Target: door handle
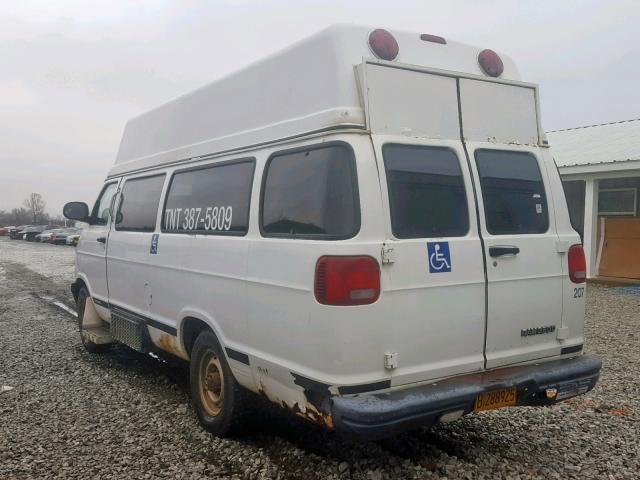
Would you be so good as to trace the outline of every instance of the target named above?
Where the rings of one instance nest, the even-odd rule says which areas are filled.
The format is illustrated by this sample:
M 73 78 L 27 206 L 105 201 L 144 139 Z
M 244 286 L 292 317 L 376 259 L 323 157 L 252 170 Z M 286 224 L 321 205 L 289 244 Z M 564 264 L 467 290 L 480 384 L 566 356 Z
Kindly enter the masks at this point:
M 96 239 L 96 241 L 101 243 L 106 244 L 106 240 L 107 240 L 106 236 L 101 236 Z
M 494 258 L 509 255 L 517 255 L 520 251 L 519 247 L 506 245 L 507 246 L 489 246 L 489 255 Z

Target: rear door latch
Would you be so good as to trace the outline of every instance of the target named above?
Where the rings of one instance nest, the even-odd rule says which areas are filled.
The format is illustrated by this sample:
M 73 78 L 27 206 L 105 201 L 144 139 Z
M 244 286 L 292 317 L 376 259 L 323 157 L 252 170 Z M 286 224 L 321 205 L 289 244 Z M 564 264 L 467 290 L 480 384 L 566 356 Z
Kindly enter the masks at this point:
M 382 258 L 382 264 L 390 264 L 395 262 L 395 252 L 394 248 L 389 246 L 385 244 L 383 244 L 381 256 Z

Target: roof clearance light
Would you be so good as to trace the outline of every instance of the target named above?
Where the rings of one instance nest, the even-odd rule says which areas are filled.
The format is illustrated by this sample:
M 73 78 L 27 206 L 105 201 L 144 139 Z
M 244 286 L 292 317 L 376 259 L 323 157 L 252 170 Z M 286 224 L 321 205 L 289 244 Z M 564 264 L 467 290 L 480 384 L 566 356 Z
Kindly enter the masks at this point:
M 446 40 L 442 37 L 434 35 L 428 34 L 421 34 L 420 37 L 421 40 L 436 43 L 443 44 L 447 44 Z
M 504 70 L 504 66 L 502 61 L 498 54 L 492 50 L 486 49 L 479 53 L 478 58 L 478 62 L 484 72 L 488 75 L 492 77 L 498 77 L 502 74 Z
M 391 61 L 395 59 L 399 52 L 399 47 L 397 42 L 391 33 L 383 29 L 376 29 L 369 34 L 369 45 L 371 50 L 375 55 L 377 57 L 384 60 Z

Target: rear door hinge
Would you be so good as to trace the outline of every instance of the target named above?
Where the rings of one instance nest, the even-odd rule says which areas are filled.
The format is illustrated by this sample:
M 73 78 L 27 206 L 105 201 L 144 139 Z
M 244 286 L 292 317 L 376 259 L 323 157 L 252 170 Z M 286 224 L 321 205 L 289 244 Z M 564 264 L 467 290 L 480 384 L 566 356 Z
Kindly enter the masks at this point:
M 389 246 L 385 244 L 383 244 L 381 255 L 382 257 L 382 264 L 389 264 L 394 263 L 396 259 L 395 252 L 394 248 Z
M 556 243 L 556 251 L 560 254 L 565 254 L 568 250 L 570 246 L 571 242 L 564 240 L 557 240 Z
M 557 337 L 555 337 L 559 340 L 565 340 L 569 338 L 569 330 L 568 326 L 561 326 L 561 327 L 557 329 Z
M 398 353 L 396 352 L 386 352 L 384 356 L 384 365 L 385 369 L 396 369 L 398 366 Z

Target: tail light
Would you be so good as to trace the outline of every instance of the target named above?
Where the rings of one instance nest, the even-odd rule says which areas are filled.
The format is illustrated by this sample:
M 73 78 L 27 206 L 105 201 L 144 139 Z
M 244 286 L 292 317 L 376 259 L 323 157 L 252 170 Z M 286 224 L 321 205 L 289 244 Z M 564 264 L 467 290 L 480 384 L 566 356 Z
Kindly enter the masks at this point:
M 52 233 L 50 236 L 50 242 L 53 242 L 51 243 L 55 242 L 56 235 L 54 234 L 56 233 Z
M 583 248 L 581 244 L 571 245 L 568 251 L 568 260 L 569 274 L 570 278 L 573 283 L 583 283 L 586 279 L 586 262 Z
M 397 56 L 399 52 L 399 47 L 397 42 L 391 33 L 383 29 L 376 29 L 369 34 L 369 45 L 372 52 L 379 58 L 389 61 L 394 60 Z
M 378 263 L 372 256 L 321 256 L 316 265 L 314 291 L 316 299 L 319 303 L 327 305 L 361 305 L 373 303 L 378 299 L 380 292 L 380 268 Z

